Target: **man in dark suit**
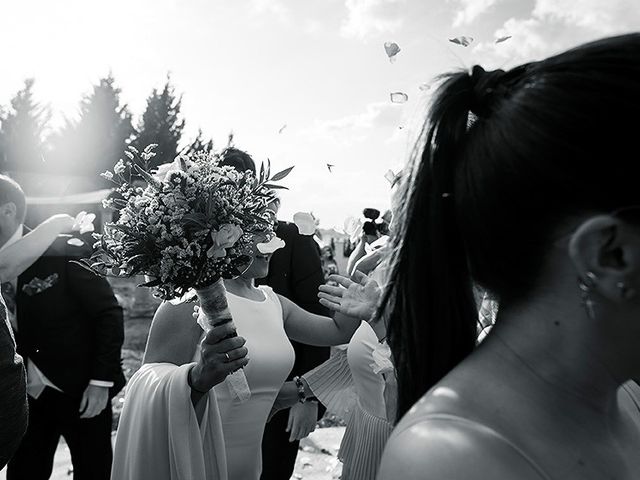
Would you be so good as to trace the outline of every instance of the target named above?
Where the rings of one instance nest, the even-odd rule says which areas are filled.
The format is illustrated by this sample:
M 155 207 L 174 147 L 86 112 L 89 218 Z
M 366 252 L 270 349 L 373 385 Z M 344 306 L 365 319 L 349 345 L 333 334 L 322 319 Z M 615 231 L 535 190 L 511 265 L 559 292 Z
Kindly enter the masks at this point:
M 318 303 L 318 288 L 324 281 L 319 250 L 316 243 L 311 236 L 304 236 L 299 233 L 295 224 L 279 221 L 276 231 L 277 236 L 285 241 L 285 247 L 275 252 L 270 261 L 268 276 L 258 282 L 269 285 L 277 293 L 286 297 L 307 311 L 322 315 L 329 315 L 328 311 Z M 315 423 L 323 412 L 318 410 L 317 402 L 307 402 L 276 413 L 266 426 L 263 438 L 262 447 L 263 470 L 260 480 L 289 480 L 293 473 L 299 444 L 297 440 L 289 441 L 296 429 L 296 424 L 310 422 Z M 329 348 L 310 346 L 292 341 L 296 355 L 295 363 L 288 380 L 305 373 L 322 363 L 329 358 Z
M 3 295 L 8 305 L 15 304 L 17 350 L 25 360 L 27 368 L 27 389 L 29 404 L 29 424 L 21 445 L 9 463 L 7 474 L 8 480 L 42 480 L 50 478 L 55 453 L 61 434 L 65 439 L 71 453 L 75 479 L 109 479 L 112 459 L 111 438 L 112 414 L 110 400 L 125 384 L 120 357 L 124 334 L 122 311 L 108 282 L 70 261 L 91 255 L 91 248 L 87 245 L 68 244 L 69 236 L 60 236 L 43 255 L 13 281 L 3 284 Z M 0 246 L 11 244 L 22 236 L 26 207 L 25 196 L 18 184 L 7 177 L 0 176 Z

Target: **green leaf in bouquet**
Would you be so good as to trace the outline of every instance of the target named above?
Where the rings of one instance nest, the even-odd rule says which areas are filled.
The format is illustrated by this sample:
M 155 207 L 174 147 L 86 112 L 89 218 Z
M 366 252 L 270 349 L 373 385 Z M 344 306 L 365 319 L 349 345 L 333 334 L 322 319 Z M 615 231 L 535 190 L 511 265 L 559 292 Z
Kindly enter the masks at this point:
M 263 186 L 270 189 L 276 189 L 289 190 L 289 188 L 285 186 L 272 184 L 268 183 L 265 183 Z
M 139 287 L 155 287 L 160 285 L 161 284 L 161 280 L 159 279 L 154 279 L 150 281 L 142 284 L 136 285 Z
M 268 181 L 272 182 L 281 180 L 288 176 L 295 166 L 292 166 L 288 168 L 277 173 L 271 178 L 268 179 Z
M 134 167 L 136 171 L 147 183 L 155 188 L 155 189 L 160 190 L 162 187 L 162 183 L 153 177 L 147 172 L 142 168 L 136 164 L 134 164 Z
M 99 274 L 98 271 L 94 270 L 89 262 L 85 259 L 82 259 L 78 260 L 71 260 L 68 262 L 77 265 L 90 272 L 94 274 Z
M 270 160 L 271 159 L 267 158 L 267 167 L 266 171 L 265 180 L 269 179 L 270 177 L 270 173 L 271 169 Z
M 259 183 L 261 184 L 265 181 L 265 177 L 264 173 L 265 173 L 264 163 L 261 163 L 259 177 Z
M 204 214 L 198 212 L 194 212 L 183 215 L 182 222 L 183 226 L 197 226 L 203 228 L 208 228 L 207 221 L 207 216 Z

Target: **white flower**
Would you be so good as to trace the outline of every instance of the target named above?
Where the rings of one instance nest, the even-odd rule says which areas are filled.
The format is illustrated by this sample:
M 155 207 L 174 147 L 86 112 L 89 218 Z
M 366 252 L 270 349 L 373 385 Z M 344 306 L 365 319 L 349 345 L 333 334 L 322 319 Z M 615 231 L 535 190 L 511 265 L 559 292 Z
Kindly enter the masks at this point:
M 285 244 L 284 240 L 280 239 L 279 237 L 273 236 L 269 242 L 257 244 L 257 248 L 260 253 L 264 255 L 265 254 L 269 254 L 273 253 L 279 249 L 284 248 Z
M 177 171 L 181 170 L 179 158 L 177 158 L 172 162 L 159 165 L 155 172 L 151 175 L 157 180 L 162 181 L 166 178 L 167 174 L 171 171 Z
M 100 176 L 108 180 L 114 179 L 113 178 L 113 173 L 109 171 L 106 171 L 102 173 L 101 172 Z
M 122 159 L 120 159 L 116 164 L 114 167 L 114 172 L 117 174 L 125 173 L 126 167 Z
M 316 229 L 315 218 L 309 213 L 303 212 L 299 212 L 293 215 L 294 222 L 297 227 L 300 234 L 303 235 L 313 235 Z
M 238 240 L 242 236 L 243 232 L 239 226 L 230 224 L 223 224 L 218 231 L 214 230 L 211 233 L 211 237 L 213 241 L 213 245 L 207 252 L 207 257 L 221 258 L 226 257 L 226 248 L 231 248 Z
M 72 228 L 73 231 L 77 231 L 82 234 L 89 232 L 93 232 L 95 229 L 93 222 L 97 216 L 93 213 L 87 214 L 87 211 L 82 211 L 77 214 Z

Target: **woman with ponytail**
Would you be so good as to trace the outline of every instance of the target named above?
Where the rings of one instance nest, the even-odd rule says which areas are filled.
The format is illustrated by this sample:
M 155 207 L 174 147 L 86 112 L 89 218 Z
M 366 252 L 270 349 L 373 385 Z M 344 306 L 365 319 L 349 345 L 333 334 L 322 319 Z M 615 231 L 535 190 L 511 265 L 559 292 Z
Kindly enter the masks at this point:
M 406 185 L 407 195 L 394 240 L 394 264 L 379 315 L 387 321 L 387 335 L 397 373 L 399 422 L 385 450 L 378 480 L 409 479 L 635 479 L 640 478 L 640 388 L 631 380 L 640 379 L 640 157 L 637 152 L 637 109 L 640 104 L 640 33 L 592 42 L 544 60 L 505 71 L 486 71 L 479 67 L 445 76 L 429 114 Z M 476 348 L 477 309 L 473 292 L 481 287 L 499 303 L 496 325 Z

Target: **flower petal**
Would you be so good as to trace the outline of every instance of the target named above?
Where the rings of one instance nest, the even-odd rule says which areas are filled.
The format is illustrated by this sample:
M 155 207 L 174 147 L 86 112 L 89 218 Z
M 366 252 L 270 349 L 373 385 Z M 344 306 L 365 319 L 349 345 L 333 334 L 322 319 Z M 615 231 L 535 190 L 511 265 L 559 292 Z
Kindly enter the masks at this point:
M 293 215 L 293 219 L 294 223 L 297 227 L 300 234 L 309 236 L 314 234 L 316 230 L 316 226 L 314 217 L 309 213 L 303 212 L 299 212 Z
M 284 247 L 286 245 L 284 241 L 278 237 L 274 236 L 269 242 L 256 244 L 258 251 L 262 254 L 268 254 L 273 253 L 279 249 Z

